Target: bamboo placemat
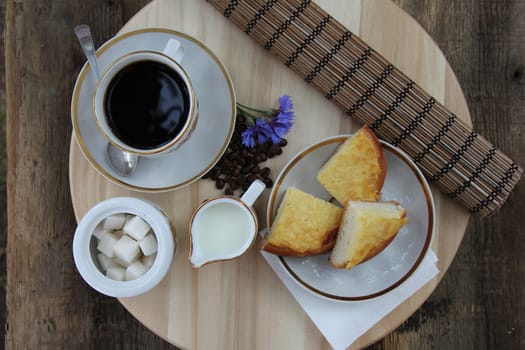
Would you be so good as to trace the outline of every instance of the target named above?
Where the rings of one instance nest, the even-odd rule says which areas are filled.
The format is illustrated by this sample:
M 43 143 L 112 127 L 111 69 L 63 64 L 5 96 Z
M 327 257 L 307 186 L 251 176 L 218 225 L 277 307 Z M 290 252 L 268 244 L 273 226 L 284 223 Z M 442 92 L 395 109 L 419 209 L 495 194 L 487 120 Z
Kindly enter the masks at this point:
M 429 180 L 437 184 L 445 193 L 461 202 L 473 213 L 482 216 L 490 215 L 503 204 L 520 178 L 523 171 L 515 162 L 467 125 L 382 56 L 317 5 L 310 0 L 266 0 L 206 0 L 247 34 L 274 54 L 286 65 L 323 93 L 329 99 L 345 110 L 346 114 L 368 124 L 379 137 L 405 151 L 417 163 Z

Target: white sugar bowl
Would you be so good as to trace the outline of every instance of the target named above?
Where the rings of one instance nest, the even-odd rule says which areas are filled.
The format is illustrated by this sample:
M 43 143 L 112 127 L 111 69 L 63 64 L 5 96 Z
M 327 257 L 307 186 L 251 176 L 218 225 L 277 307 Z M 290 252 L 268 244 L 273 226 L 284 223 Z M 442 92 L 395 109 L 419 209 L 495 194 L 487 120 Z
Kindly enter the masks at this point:
M 143 199 L 128 197 L 116 197 L 102 201 L 89 210 L 80 221 L 75 232 L 73 242 L 73 256 L 77 269 L 82 277 L 92 288 L 105 295 L 121 298 L 137 296 L 150 290 L 162 280 L 170 268 L 175 250 L 175 233 L 171 227 L 169 219 L 162 209 L 153 203 Z

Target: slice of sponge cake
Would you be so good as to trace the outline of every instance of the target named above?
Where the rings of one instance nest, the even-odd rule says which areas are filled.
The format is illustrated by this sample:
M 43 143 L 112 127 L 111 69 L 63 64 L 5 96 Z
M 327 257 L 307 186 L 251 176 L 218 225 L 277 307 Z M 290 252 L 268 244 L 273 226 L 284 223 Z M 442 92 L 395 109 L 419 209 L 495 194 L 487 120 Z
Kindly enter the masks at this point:
M 317 178 L 319 182 L 337 201 L 343 205 L 350 199 L 375 201 L 380 199 L 380 192 L 385 180 L 386 174 L 386 162 L 383 150 L 381 145 L 374 133 L 365 125 L 355 134 L 347 139 L 324 165 L 319 172 Z
M 333 246 L 335 242 L 337 232 L 343 211 L 343 209 L 330 203 L 290 186 L 286 191 L 278 210 L 277 215 L 269 233 L 263 245 L 262 249 L 275 254 L 287 256 L 306 256 L 324 253 L 330 250 Z
M 407 223 L 406 211 L 400 204 L 394 201 L 384 202 L 349 201 L 345 209 L 340 226 L 336 243 L 330 257 L 330 262 L 334 267 L 349 269 L 373 257 L 382 251 L 394 238 L 399 231 Z

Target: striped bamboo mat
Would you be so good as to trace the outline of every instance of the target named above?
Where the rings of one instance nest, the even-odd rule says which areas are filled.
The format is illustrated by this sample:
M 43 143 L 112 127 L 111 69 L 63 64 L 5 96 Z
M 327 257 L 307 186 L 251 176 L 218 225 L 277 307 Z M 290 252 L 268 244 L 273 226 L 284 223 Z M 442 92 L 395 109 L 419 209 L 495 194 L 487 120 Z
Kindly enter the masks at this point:
M 213 6 L 255 40 L 278 57 L 283 63 L 321 91 L 329 99 L 345 110 L 346 114 L 367 124 L 382 139 L 400 148 L 412 157 L 430 181 L 437 183 L 444 192 L 463 203 L 471 212 L 483 216 L 490 214 L 502 205 L 520 178 L 523 170 L 512 160 L 479 135 L 378 53 L 312 1 L 306 0 L 208 0 Z

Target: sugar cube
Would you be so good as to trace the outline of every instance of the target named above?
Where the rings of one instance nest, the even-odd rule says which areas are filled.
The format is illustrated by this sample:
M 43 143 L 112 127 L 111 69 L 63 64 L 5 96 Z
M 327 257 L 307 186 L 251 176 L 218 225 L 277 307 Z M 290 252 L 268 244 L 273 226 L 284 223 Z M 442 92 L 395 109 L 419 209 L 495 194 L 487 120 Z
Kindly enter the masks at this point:
M 145 266 L 150 267 L 152 266 L 155 260 L 157 254 L 155 252 L 154 254 L 147 256 L 143 256 L 142 258 L 142 262 Z
M 111 230 L 107 229 L 104 228 L 99 225 L 94 231 L 93 234 L 93 236 L 100 240 L 105 233 L 111 233 Z
M 123 281 L 125 277 L 125 269 L 121 267 L 110 267 L 106 272 L 106 276 L 114 280 L 121 281 Z
M 119 214 L 114 214 L 107 217 L 103 222 L 102 227 L 106 229 L 118 230 L 122 228 L 124 225 L 126 219 L 126 215 L 123 213 L 117 213 Z
M 140 253 L 139 245 L 135 240 L 124 234 L 116 243 L 114 247 L 114 253 L 116 257 L 120 259 L 124 262 L 129 265 L 133 260 L 135 260 Z
M 104 233 L 99 241 L 97 246 L 97 250 L 104 254 L 105 256 L 109 258 L 113 258 L 115 256 L 114 251 L 114 247 L 117 242 L 118 242 L 118 239 L 114 234 L 107 232 L 105 233 Z
M 125 213 L 125 224 L 131 219 L 135 216 L 135 215 L 127 213 L 126 215 Z
M 116 256 L 113 259 L 114 261 L 118 266 L 126 268 L 127 267 L 131 264 L 134 260 L 132 262 L 128 262 L 121 259 Z
M 136 261 L 126 268 L 125 273 L 125 280 L 128 281 L 136 279 L 143 275 L 148 271 L 148 267 L 143 264 L 139 261 Z
M 157 241 L 154 234 L 148 234 L 141 240 L 138 243 L 142 252 L 145 256 L 148 256 L 153 254 L 158 251 L 157 250 Z
M 109 258 L 105 255 L 103 253 L 99 253 L 97 256 L 98 260 L 103 271 L 105 271 L 110 268 L 113 267 L 118 267 L 118 265 L 113 259 Z
M 123 229 L 124 233 L 127 234 L 133 238 L 138 241 L 144 238 L 150 229 L 150 227 L 140 216 L 135 216 L 129 220 L 125 225 Z

